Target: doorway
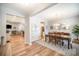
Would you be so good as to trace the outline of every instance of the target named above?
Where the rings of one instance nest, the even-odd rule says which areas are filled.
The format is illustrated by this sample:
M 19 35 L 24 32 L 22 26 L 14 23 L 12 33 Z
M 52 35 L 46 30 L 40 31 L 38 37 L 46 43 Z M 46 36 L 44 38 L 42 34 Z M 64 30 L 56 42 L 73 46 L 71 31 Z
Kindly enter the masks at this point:
M 10 42 L 11 38 L 15 40 L 19 40 L 18 39 L 14 39 L 19 37 L 22 38 L 23 41 L 24 39 L 24 27 L 25 23 L 23 22 L 25 22 L 24 17 L 14 15 L 10 14 L 6 14 L 6 37 L 8 42 L 9 40 Z
M 45 41 L 45 23 L 44 22 L 40 22 L 41 26 L 40 24 L 40 39 L 43 41 Z

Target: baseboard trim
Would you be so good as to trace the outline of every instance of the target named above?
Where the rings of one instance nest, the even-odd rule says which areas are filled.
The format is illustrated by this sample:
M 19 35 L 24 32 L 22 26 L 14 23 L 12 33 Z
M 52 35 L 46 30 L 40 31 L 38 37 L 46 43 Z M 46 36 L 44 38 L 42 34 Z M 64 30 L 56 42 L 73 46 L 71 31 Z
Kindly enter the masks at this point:
M 32 45 L 32 41 L 31 43 L 27 42 L 25 42 L 25 44 Z

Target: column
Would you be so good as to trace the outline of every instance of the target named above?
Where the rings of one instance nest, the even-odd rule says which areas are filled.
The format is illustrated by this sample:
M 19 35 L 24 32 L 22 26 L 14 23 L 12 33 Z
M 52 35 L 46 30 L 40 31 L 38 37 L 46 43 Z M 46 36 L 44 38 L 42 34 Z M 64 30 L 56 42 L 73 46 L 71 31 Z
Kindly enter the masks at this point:
M 24 35 L 25 39 L 25 43 L 31 45 L 32 45 L 30 34 L 31 33 L 30 30 L 30 20 L 29 16 L 26 16 L 25 19 L 25 29 L 24 33 L 26 33 Z
M 6 43 L 6 23 L 5 14 L 5 10 L 1 4 L 0 9 L 0 45 L 2 42 L 4 46 Z M 4 37 L 2 41 L 1 39 L 2 35 Z

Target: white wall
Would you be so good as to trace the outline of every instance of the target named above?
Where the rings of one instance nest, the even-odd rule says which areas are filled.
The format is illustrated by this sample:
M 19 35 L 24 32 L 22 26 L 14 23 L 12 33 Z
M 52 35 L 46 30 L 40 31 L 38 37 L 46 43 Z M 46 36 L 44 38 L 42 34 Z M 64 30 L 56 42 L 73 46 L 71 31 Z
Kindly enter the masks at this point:
M 64 25 L 69 25 L 70 29 L 76 24 L 78 24 L 78 20 L 79 21 L 77 17 L 70 17 L 70 18 L 58 20 L 49 20 L 48 23 L 49 26 L 47 27 L 53 26 L 53 24 L 64 24 L 62 25 L 66 24 Z M 50 31 L 52 31 L 51 29 Z
M 34 18 L 30 18 L 30 26 L 31 38 L 32 41 L 38 40 L 40 35 L 40 21 L 35 20 Z

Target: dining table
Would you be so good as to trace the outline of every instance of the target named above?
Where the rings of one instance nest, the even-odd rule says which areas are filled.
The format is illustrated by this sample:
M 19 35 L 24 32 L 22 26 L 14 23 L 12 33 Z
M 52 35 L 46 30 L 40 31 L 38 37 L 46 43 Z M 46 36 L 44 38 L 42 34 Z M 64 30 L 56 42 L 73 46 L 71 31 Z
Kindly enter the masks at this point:
M 60 40 L 62 41 L 62 45 L 63 47 L 63 42 L 66 41 L 67 41 L 68 45 L 67 43 L 68 49 L 70 49 L 71 41 L 71 40 L 70 36 L 65 35 L 61 35 L 51 34 L 47 34 L 46 33 L 45 38 L 49 38 L 49 42 L 52 42 L 50 41 L 55 40 L 55 46 L 57 42 L 57 40 L 61 41 Z

